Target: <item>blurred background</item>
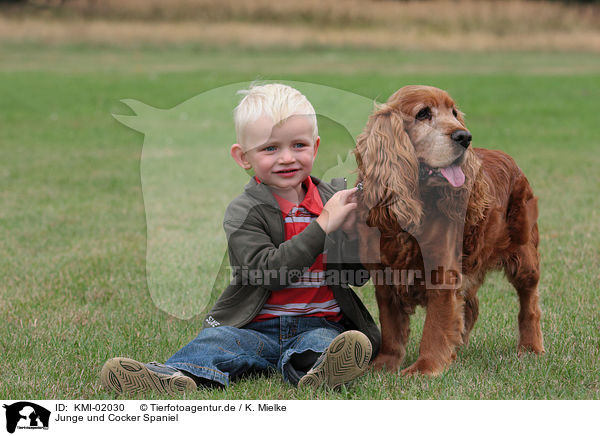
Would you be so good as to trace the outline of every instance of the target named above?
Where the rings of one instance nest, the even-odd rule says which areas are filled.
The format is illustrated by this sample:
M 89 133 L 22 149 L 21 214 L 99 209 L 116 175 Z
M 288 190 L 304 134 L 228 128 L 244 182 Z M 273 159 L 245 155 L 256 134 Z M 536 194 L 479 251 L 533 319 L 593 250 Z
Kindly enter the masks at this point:
M 582 1 L 460 0 L 413 1 L 391 0 L 280 0 L 275 2 L 267 0 L 0 0 L 0 41 L 39 42 L 49 44 L 72 43 L 96 43 L 120 45 L 159 44 L 195 44 L 205 46 L 239 45 L 246 47 L 292 47 L 319 46 L 418 49 L 469 50 L 511 49 L 524 50 L 600 50 L 600 2 L 593 0 Z

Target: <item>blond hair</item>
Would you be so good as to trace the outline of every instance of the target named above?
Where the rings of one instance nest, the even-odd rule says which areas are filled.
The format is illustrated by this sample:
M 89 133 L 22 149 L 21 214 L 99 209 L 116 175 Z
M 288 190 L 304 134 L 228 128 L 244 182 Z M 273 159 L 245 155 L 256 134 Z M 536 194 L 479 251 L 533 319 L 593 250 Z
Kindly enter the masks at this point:
M 313 141 L 316 141 L 318 134 L 318 130 L 315 110 L 306 97 L 296 89 L 283 84 L 273 83 L 275 84 L 257 85 L 252 85 L 249 89 L 237 91 L 245 96 L 234 110 L 234 119 L 237 138 L 237 142 L 245 147 L 245 132 L 247 125 L 256 121 L 263 116 L 268 117 L 277 125 L 283 122 L 293 115 L 299 115 L 306 116 L 309 121 L 312 125 Z

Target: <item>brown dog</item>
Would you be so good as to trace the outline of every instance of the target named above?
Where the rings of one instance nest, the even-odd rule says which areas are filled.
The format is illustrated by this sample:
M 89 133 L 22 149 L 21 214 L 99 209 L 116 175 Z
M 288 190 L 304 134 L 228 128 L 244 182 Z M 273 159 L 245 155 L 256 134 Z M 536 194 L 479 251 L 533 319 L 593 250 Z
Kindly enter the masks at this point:
M 401 373 L 439 374 L 454 358 L 456 346 L 466 343 L 478 315 L 477 291 L 489 270 L 501 268 L 517 291 L 520 303 L 518 353 L 527 350 L 540 354 L 544 352 L 540 322 L 541 312 L 538 301 L 539 261 L 538 247 L 537 200 L 525 176 L 510 156 L 502 152 L 470 148 L 471 135 L 465 126 L 463 116 L 448 93 L 437 88 L 421 86 L 408 86 L 399 90 L 371 116 L 364 131 L 359 137 L 355 152 L 358 165 L 358 181 L 364 188 L 359 194 L 358 223 L 363 264 L 370 270 L 375 285 L 382 333 L 382 347 L 374 362 L 376 368 L 397 372 L 402 362 L 409 333 L 409 317 L 418 305 L 425 306 L 427 311 L 418 360 Z M 399 281 L 397 275 L 381 274 L 385 269 L 401 273 Z

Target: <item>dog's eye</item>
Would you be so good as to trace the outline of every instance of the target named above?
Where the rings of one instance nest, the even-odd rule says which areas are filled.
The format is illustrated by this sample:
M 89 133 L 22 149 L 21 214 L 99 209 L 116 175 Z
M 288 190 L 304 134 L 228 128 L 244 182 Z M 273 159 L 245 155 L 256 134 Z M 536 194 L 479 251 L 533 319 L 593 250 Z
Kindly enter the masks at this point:
M 416 116 L 416 119 L 420 121 L 427 120 L 431 120 L 432 118 L 432 113 L 430 108 L 429 107 L 425 107 L 418 112 Z
M 452 112 L 454 117 L 458 118 L 458 113 L 456 109 L 454 108 L 453 107 Z

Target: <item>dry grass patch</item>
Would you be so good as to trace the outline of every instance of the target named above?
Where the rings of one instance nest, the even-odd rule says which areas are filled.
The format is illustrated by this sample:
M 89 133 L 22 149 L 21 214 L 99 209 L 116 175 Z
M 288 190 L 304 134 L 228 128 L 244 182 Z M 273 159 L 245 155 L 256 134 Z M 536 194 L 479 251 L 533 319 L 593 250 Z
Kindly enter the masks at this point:
M 123 45 L 147 43 L 165 45 L 191 43 L 211 46 L 276 47 L 294 47 L 317 46 L 395 48 L 405 49 L 478 50 L 502 49 L 507 50 L 575 50 L 600 51 L 600 5 L 575 6 L 554 2 L 522 1 L 396 1 L 337 0 L 326 2 L 308 0 L 301 2 L 286 0 L 275 2 L 264 0 L 175 0 L 167 3 L 159 0 L 105 0 L 101 2 L 73 0 L 60 7 L 50 7 L 40 0 L 35 7 L 8 9 L 0 18 L 0 41 L 41 41 L 53 43 L 84 42 Z

